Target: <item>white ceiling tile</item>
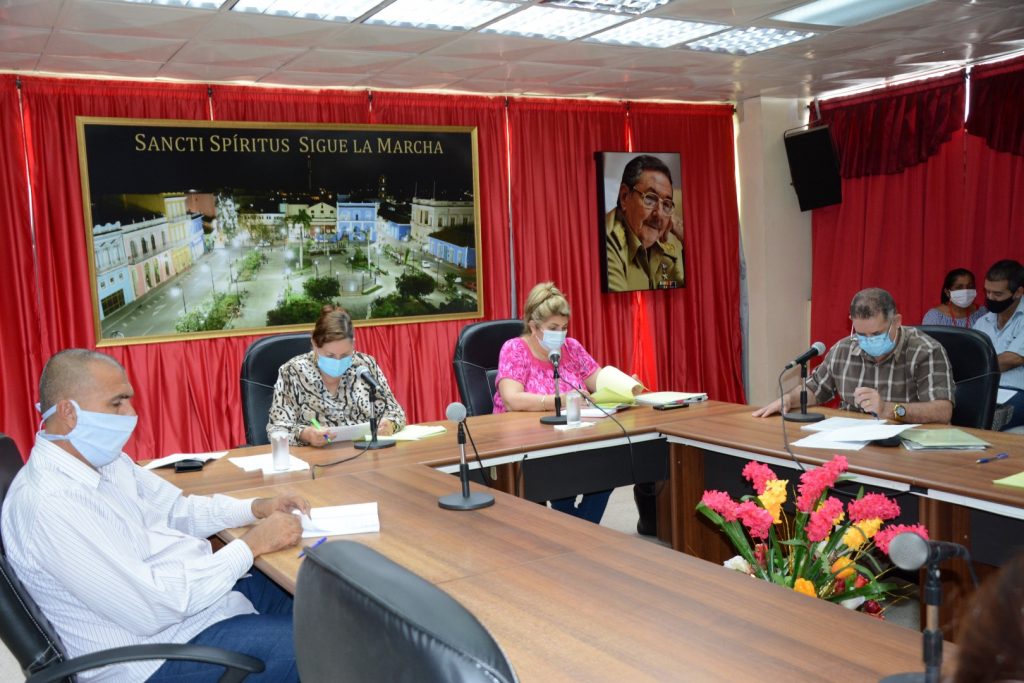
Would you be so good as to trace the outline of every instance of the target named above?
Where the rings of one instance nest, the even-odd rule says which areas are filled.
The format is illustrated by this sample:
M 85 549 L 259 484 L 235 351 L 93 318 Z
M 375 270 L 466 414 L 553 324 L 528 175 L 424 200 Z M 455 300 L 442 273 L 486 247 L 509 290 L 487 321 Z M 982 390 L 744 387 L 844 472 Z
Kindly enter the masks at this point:
M 38 62 L 37 69 L 43 72 L 70 73 L 77 73 L 91 75 L 104 75 L 137 78 L 156 77 L 163 63 L 138 60 L 113 60 L 97 59 L 93 57 L 79 57 L 52 55 L 43 55 Z
M 62 4 L 62 0 L 6 0 L 0 3 L 0 24 L 47 28 L 51 27 L 56 20 Z
M 4 52 L 0 52 L 0 69 L 4 70 L 19 71 L 30 71 L 35 70 L 39 58 L 39 54 L 10 53 Z
M 259 83 L 298 86 L 321 87 L 356 87 L 363 83 L 370 74 L 309 72 L 297 71 L 285 71 L 279 70 L 262 78 Z
M 459 79 L 431 74 L 400 74 L 378 73 L 365 80 L 365 86 L 381 89 L 421 90 L 425 89 L 432 90 L 442 89 Z
M 394 52 L 422 53 L 442 46 L 459 36 L 459 32 L 390 27 L 386 26 L 346 25 L 332 39 L 331 44 L 322 44 L 321 47 Z
M 621 87 L 627 87 L 635 85 L 649 84 L 664 80 L 665 76 L 661 74 L 648 74 L 639 72 L 604 69 L 593 69 L 559 80 L 556 84 L 563 85 L 575 85 L 606 88 Z
M 298 57 L 287 65 L 287 71 L 308 72 L 367 73 L 388 68 L 408 60 L 412 57 L 409 53 L 367 52 L 352 50 L 313 49 Z
M 201 40 L 209 42 L 215 41 L 223 43 L 269 45 L 287 47 L 310 47 L 324 45 L 351 25 L 347 23 L 329 22 L 233 12 L 221 12 L 207 18 L 197 36 Z
M 682 0 L 668 5 L 651 14 L 651 15 L 728 24 L 734 26 L 749 23 L 761 17 L 769 16 L 806 3 L 809 0 Z
M 446 57 L 423 56 L 415 60 L 407 60 L 384 70 L 386 74 L 405 74 L 412 75 L 429 73 L 431 78 L 451 78 L 452 80 L 468 78 L 493 67 L 493 63 L 489 61 Z
M 197 34 L 206 23 L 213 20 L 217 14 L 209 11 L 118 2 L 106 2 L 99 0 L 68 0 L 66 7 L 59 20 L 59 28 L 72 31 L 148 37 L 176 38 L 187 39 Z
M 67 56 L 90 57 L 101 59 L 138 59 L 146 61 L 163 62 L 171 58 L 182 46 L 184 41 L 177 39 L 165 39 L 145 37 L 117 36 L 103 35 L 65 31 L 56 31 L 46 45 L 46 54 Z
M 264 45 L 225 44 L 217 42 L 202 42 L 192 41 L 178 52 L 169 63 L 210 64 L 236 67 L 242 66 L 264 67 L 270 69 L 275 69 L 304 53 L 305 49 L 296 47 L 290 48 L 275 47 Z
M 507 89 L 517 83 L 530 84 L 551 82 L 582 73 L 583 68 L 578 66 L 525 62 L 499 64 L 477 74 L 474 79 L 488 79 L 505 83 Z
M 470 33 L 454 37 L 450 41 L 431 50 L 430 54 L 437 56 L 453 56 L 495 60 L 500 61 L 532 60 L 538 52 L 548 49 L 552 46 L 552 41 L 499 34 L 484 34 Z
M 232 66 L 201 64 L 193 64 L 181 62 L 173 62 L 163 66 L 158 75 L 163 78 L 193 81 L 214 82 L 256 82 L 273 72 L 269 69 L 242 65 Z
M 0 25 L 0 51 L 7 52 L 41 53 L 45 46 L 51 32 L 49 28 L 31 28 L 19 26 Z

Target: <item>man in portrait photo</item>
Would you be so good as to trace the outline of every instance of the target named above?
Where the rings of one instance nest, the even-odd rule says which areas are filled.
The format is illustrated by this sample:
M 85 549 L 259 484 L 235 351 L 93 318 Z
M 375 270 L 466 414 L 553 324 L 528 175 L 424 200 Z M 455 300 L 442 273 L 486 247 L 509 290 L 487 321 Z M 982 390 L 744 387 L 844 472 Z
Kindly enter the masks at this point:
M 642 154 L 633 157 L 625 164 L 617 192 L 609 192 L 609 178 L 605 177 L 606 205 L 613 195 L 616 203 L 605 215 L 604 230 L 607 291 L 616 292 L 680 287 L 684 285 L 684 255 L 682 214 L 673 184 L 673 171 L 662 157 L 672 158 L 678 179 L 678 154 Z M 615 167 L 614 157 L 626 157 L 630 155 L 606 153 L 604 157 L 606 173 Z

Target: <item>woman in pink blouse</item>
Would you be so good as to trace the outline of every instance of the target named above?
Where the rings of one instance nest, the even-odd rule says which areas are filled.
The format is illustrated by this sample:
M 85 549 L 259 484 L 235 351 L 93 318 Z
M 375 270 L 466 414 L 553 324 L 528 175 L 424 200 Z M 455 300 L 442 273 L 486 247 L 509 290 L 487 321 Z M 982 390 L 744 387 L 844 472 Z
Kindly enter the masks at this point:
M 596 377 L 600 367 L 577 340 L 566 337 L 570 313 L 570 306 L 562 293 L 551 281 L 535 285 L 528 296 L 524 306 L 524 330 L 521 336 L 507 341 L 501 349 L 496 380 L 497 391 L 494 397 L 494 412 L 523 411 L 550 412 L 554 410 L 554 396 L 555 390 L 552 365 L 548 358 L 549 351 L 560 349 L 560 394 L 564 396 L 575 387 L 591 392 L 596 391 Z M 578 506 L 574 497 L 550 501 L 553 508 L 599 524 L 612 490 L 584 494 Z

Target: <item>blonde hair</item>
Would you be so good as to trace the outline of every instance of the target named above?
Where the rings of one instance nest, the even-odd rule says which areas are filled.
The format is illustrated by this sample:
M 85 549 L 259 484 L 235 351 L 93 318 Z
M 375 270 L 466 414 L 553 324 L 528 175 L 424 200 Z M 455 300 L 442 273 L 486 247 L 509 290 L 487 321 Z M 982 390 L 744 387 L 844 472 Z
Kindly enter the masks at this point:
M 322 307 L 320 316 L 316 322 L 311 335 L 313 344 L 318 348 L 329 342 L 345 339 L 354 340 L 354 330 L 351 318 L 344 308 L 328 304 Z
M 563 293 L 557 288 L 553 282 L 543 282 L 534 286 L 527 297 L 523 309 L 524 334 L 530 334 L 529 322 L 533 321 L 540 324 L 552 316 L 558 315 L 570 317 L 570 307 Z

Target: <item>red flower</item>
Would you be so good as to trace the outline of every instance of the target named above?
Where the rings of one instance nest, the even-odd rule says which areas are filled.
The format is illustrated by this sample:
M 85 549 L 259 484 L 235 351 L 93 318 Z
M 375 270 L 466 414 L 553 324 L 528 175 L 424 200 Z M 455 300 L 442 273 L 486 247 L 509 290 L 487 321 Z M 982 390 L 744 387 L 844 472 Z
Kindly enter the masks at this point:
M 819 468 L 805 471 L 800 478 L 799 496 L 797 502 L 798 511 L 806 513 L 811 512 L 824 491 L 833 485 L 840 474 L 848 470 L 848 462 L 844 456 L 836 455 L 833 459 Z
M 836 498 L 830 497 L 823 502 L 820 508 L 812 513 L 806 527 L 807 537 L 810 542 L 818 542 L 826 539 L 829 535 L 838 518 L 842 516 L 843 508 L 842 503 Z
M 857 500 L 851 501 L 848 505 L 848 513 L 850 520 L 854 523 L 870 519 L 877 518 L 884 520 L 895 519 L 900 513 L 900 507 L 895 501 L 882 494 L 870 493 Z
M 736 507 L 736 515 L 740 519 L 747 529 L 752 538 L 766 539 L 769 535 L 769 531 L 774 521 L 773 515 L 769 511 L 762 508 L 752 501 L 748 501 L 741 503 Z
M 764 493 L 766 482 L 778 479 L 777 475 L 766 465 L 753 461 L 749 461 L 742 470 L 743 477 L 752 482 L 754 489 L 759 495 Z
M 879 549 L 888 554 L 890 541 L 897 535 L 906 532 L 912 532 L 917 534 L 927 541 L 929 538 L 927 530 L 923 525 L 893 525 L 885 527 L 876 534 L 873 540 Z
M 763 568 L 767 566 L 767 546 L 763 543 L 757 543 L 754 548 L 754 557 L 758 564 Z
M 702 502 L 709 508 L 723 517 L 728 523 L 737 520 L 737 503 L 725 492 L 714 490 L 706 490 L 702 497 Z

